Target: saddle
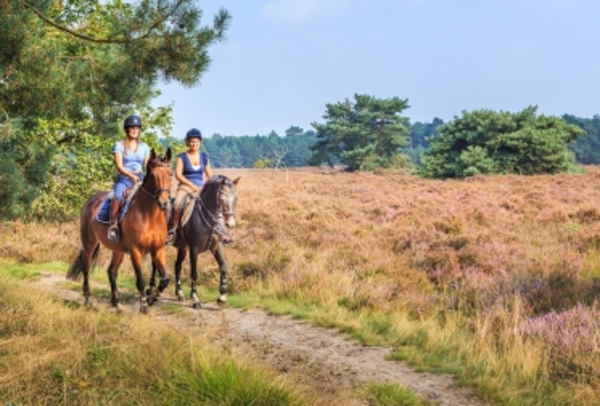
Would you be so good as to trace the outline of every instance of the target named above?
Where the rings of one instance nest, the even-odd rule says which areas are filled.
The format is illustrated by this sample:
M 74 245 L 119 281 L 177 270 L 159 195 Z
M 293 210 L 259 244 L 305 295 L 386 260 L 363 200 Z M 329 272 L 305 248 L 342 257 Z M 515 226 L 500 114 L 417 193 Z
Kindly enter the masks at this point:
M 184 197 L 184 201 L 182 203 L 182 212 L 180 222 L 180 226 L 183 227 L 189 220 L 193 211 L 194 206 L 199 198 L 199 194 L 189 194 Z
M 123 197 L 124 203 L 121 207 L 119 213 L 118 219 L 118 223 L 121 223 L 125 215 L 129 209 L 134 197 L 137 193 L 141 185 L 141 182 L 128 188 L 124 192 Z M 114 196 L 114 192 L 112 190 L 106 197 L 102 203 L 99 211 L 96 217 L 96 221 L 103 224 L 109 224 L 110 216 L 110 210 L 112 202 Z

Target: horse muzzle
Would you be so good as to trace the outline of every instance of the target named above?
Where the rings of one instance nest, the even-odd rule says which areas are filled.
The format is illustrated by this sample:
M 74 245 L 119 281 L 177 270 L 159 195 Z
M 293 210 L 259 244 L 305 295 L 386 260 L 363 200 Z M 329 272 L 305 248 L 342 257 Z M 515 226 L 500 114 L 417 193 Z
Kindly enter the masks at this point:
M 235 215 L 225 215 L 225 225 L 229 228 L 234 228 L 236 225 Z
M 155 196 L 155 199 L 159 207 L 162 211 L 166 211 L 170 209 L 171 205 L 171 199 L 169 190 L 162 188 L 158 190 Z

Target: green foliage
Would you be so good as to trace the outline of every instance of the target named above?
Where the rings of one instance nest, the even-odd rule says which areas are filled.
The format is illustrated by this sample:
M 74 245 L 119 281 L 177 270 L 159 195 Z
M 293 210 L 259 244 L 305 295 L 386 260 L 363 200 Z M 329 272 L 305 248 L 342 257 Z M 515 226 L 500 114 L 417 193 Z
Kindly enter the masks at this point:
M 431 123 L 416 122 L 411 125 L 410 144 L 410 148 L 415 149 L 421 147 L 425 149 L 429 149 L 429 144 L 428 139 L 431 137 L 438 137 L 439 133 L 438 128 L 444 124 L 443 120 L 437 117 L 432 120 Z
M 46 181 L 48 169 L 55 151 L 55 147 L 43 137 L 38 137 L 34 134 L 23 130 L 20 122 L 16 120 L 8 120 L 0 125 L 0 198 L 3 203 L 0 207 L 0 219 L 12 219 L 27 215 L 27 209 L 41 192 L 38 186 Z
M 317 140 L 314 131 L 305 131 L 301 128 L 292 126 L 286 132 L 286 137 L 281 137 L 273 131 L 269 135 L 241 136 L 223 136 L 219 134 L 215 134 L 203 141 L 203 147 L 207 152 L 214 168 L 234 167 L 255 168 L 257 164 L 272 167 L 301 167 L 307 165 L 311 153 L 309 148 Z
M 386 384 L 374 383 L 369 383 L 365 388 L 368 394 L 369 405 L 370 404 L 381 406 L 427 406 L 432 404 L 415 396 L 413 393 L 403 387 L 394 384 L 384 383 Z
M 563 115 L 563 118 L 567 123 L 575 125 L 585 131 L 585 135 L 581 136 L 575 141 L 569 144 L 570 151 L 574 151 L 577 161 L 583 164 L 600 164 L 600 116 L 596 115 L 591 119 L 579 118 L 572 115 Z
M 556 117 L 536 115 L 537 107 L 529 107 L 520 112 L 516 113 L 481 110 L 463 113 L 462 117 L 455 119 L 439 128 L 440 137 L 430 139 L 431 149 L 423 152 L 421 172 L 423 176 L 434 178 L 459 178 L 481 174 L 506 174 L 511 173 L 528 175 L 547 173 L 556 173 L 575 170 L 575 162 L 573 154 L 566 145 L 583 133 L 581 129 Z
M 389 99 L 378 99 L 372 96 L 355 94 L 353 102 L 348 99 L 334 104 L 327 104 L 327 113 L 322 117 L 326 120 L 326 124 L 312 123 L 317 132 L 317 141 L 310 149 L 314 152 L 309 161 L 311 165 L 317 165 L 325 162 L 332 166 L 336 159 L 347 165 L 348 171 L 361 170 L 370 170 L 381 167 L 388 168 L 395 168 L 399 165 L 405 165 L 410 161 L 406 159 L 399 159 L 397 155 L 403 155 L 402 148 L 408 145 L 408 138 L 410 131 L 408 118 L 399 115 L 408 107 L 408 101 L 396 97 Z
M 123 136 L 122 124 L 124 117 L 136 111 L 144 120 L 144 139 L 151 147 L 163 149 L 159 137 L 170 132 L 172 125 L 171 112 L 172 106 L 153 108 L 150 101 L 160 93 L 155 89 L 160 81 L 176 81 L 188 86 L 196 85 L 211 61 L 206 52 L 210 45 L 223 39 L 230 20 L 229 14 L 223 9 L 218 12 L 211 25 L 201 26 L 201 11 L 193 0 L 165 1 L 150 0 L 134 4 L 120 1 L 68 1 L 64 2 L 9 0 L 0 3 L 0 110 L 0 156 L 3 176 L 0 180 L 6 204 L 0 211 L 0 219 L 22 217 L 31 212 L 31 205 L 36 201 L 32 216 L 50 219 L 61 219 L 79 209 L 82 200 L 97 187 L 103 187 L 113 176 L 111 149 L 113 142 Z
M 255 162 L 254 167 L 256 169 L 265 169 L 271 167 L 272 163 L 268 158 L 262 158 L 264 159 L 259 159 L 259 160 Z

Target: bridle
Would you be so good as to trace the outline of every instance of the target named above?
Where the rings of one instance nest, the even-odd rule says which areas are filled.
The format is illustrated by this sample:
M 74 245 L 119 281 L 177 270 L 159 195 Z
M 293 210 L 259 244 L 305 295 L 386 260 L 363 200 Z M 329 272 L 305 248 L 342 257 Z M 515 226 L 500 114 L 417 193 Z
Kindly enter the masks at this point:
M 234 193 L 225 193 L 221 187 L 219 193 L 219 204 L 218 209 L 222 216 L 225 216 L 226 219 L 231 217 L 235 217 L 235 211 L 232 210 L 233 205 L 233 201 L 236 196 Z M 228 210 L 223 210 L 223 197 L 225 197 L 227 201 L 227 205 Z M 228 185 L 230 188 L 232 187 Z
M 145 180 L 139 188 L 152 197 L 161 207 L 161 209 L 166 210 L 166 208 L 163 209 L 160 200 L 160 196 L 162 192 L 166 193 L 170 202 L 171 198 L 170 188 L 160 187 L 156 187 L 153 193 L 146 189 L 145 185 L 150 178 L 150 176 Z M 158 167 L 170 167 L 169 164 L 162 162 L 159 162 L 152 164 L 151 169 Z M 151 172 L 152 177 L 156 178 L 156 176 Z
M 233 205 L 236 194 L 234 193 L 225 193 L 223 190 L 223 186 L 220 186 L 216 196 L 218 196 L 217 205 L 216 216 L 212 214 L 210 210 L 206 206 L 201 196 L 199 195 L 197 199 L 200 205 L 200 214 L 203 221 L 213 232 L 219 235 L 228 234 L 227 230 L 220 230 L 218 226 L 220 217 L 225 217 L 225 221 L 230 218 L 235 216 L 235 211 L 232 210 Z M 228 202 L 227 206 L 227 210 L 223 210 L 223 197 L 226 197 Z M 210 223 L 205 216 L 205 212 L 209 215 L 212 221 Z M 231 183 L 226 185 L 232 190 L 233 186 Z

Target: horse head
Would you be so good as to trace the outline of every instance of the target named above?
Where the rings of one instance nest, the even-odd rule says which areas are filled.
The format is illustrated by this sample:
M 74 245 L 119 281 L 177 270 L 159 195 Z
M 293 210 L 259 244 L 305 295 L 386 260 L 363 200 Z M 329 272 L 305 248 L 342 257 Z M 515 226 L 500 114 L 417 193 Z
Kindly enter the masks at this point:
M 232 181 L 229 178 L 223 177 L 221 181 L 221 186 L 219 190 L 219 204 L 227 227 L 231 228 L 235 228 L 235 212 L 237 201 L 237 191 L 236 187 L 241 177 L 239 177 Z
M 158 156 L 152 148 L 150 156 L 147 166 L 147 172 L 144 184 L 148 183 L 148 188 L 143 190 L 145 190 L 154 197 L 161 210 L 165 211 L 170 207 L 171 201 L 170 191 L 171 181 L 171 169 L 170 165 L 171 155 L 171 149 L 168 148 L 165 157 Z

